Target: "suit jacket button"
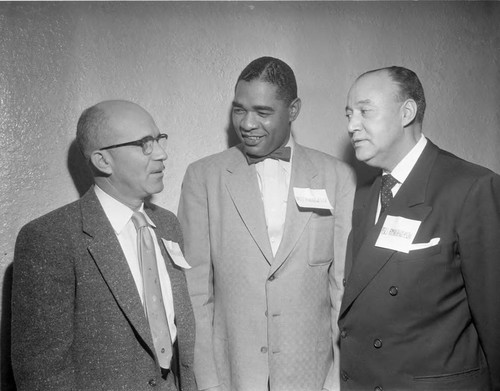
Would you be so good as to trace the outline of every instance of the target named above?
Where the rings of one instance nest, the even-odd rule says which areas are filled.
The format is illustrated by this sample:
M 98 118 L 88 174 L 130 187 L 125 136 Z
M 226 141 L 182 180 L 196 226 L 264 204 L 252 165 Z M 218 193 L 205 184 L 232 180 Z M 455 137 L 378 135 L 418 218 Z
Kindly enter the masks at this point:
M 342 281 L 344 288 L 346 285 L 346 280 L 344 277 Z
M 267 347 L 261 347 L 260 351 L 263 353 L 267 353 L 268 350 Z
M 392 296 L 396 296 L 398 293 L 398 287 L 394 286 L 391 286 L 389 290 L 390 295 Z
M 341 372 L 341 377 L 343 381 L 348 381 L 349 379 L 349 377 L 347 373 L 343 370 Z
M 156 380 L 153 378 L 154 379 L 150 379 L 148 382 L 148 385 L 152 387 L 155 387 L 157 384 Z
M 382 347 L 382 341 L 379 339 L 375 339 L 373 345 L 374 347 L 378 349 Z
M 346 338 L 347 336 L 347 331 L 344 329 L 342 329 L 340 334 L 341 338 Z

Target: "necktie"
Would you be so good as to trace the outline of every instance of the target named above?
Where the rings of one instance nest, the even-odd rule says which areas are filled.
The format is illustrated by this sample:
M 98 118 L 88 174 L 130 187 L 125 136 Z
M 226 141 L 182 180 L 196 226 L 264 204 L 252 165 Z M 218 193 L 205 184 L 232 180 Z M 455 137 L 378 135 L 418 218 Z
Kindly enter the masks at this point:
M 384 213 L 384 212 L 389 205 L 393 198 L 392 189 L 398 182 L 392 175 L 388 174 L 382 176 L 382 181 L 380 197 L 381 195 L 381 209 L 380 214 Z
M 281 147 L 267 155 L 259 157 L 246 154 L 246 157 L 249 165 L 257 163 L 262 161 L 268 158 L 279 160 L 283 160 L 289 162 L 291 157 L 291 148 L 289 147 Z
M 154 346 L 159 363 L 162 368 L 170 368 L 172 353 L 172 344 L 159 278 L 153 238 L 148 229 L 148 224 L 144 215 L 140 212 L 134 212 L 132 219 L 137 231 L 137 240 L 138 254 L 142 276 L 143 284 L 143 296 L 146 315 L 151 331 Z

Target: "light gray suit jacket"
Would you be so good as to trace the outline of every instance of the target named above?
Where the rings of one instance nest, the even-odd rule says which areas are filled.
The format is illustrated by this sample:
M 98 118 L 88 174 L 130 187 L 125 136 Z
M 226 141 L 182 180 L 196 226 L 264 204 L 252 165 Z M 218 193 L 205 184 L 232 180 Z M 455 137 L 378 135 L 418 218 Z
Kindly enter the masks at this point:
M 186 274 L 197 325 L 197 340 L 195 350 L 195 375 L 200 389 L 218 386 L 223 390 L 238 391 L 267 390 L 269 380 L 271 390 L 294 391 L 333 389 L 338 385 L 338 373 L 333 361 L 337 327 L 336 321 L 340 305 L 345 252 L 350 225 L 355 183 L 354 173 L 347 165 L 326 154 L 296 145 L 292 162 L 292 170 L 283 239 L 275 257 L 271 250 L 255 168 L 248 165 L 240 146 L 195 162 L 188 168 L 183 184 L 179 214 L 185 240 L 185 255 L 192 268 Z M 293 193 L 293 187 L 325 189 L 334 208 L 333 216 L 329 210 L 298 208 Z
M 174 384 L 161 379 L 159 366 L 155 361 L 152 339 L 138 292 L 126 260 L 115 234 L 92 188 L 79 200 L 28 223 L 20 232 L 16 244 L 14 263 L 12 303 L 12 362 L 18 390 L 149 390 L 154 383 L 162 390 L 174 390 Z M 191 369 L 194 345 L 194 320 L 183 271 L 174 265 L 166 252 L 161 248 L 172 284 L 178 336 L 181 385 L 184 390 L 196 390 Z M 158 237 L 182 243 L 182 238 L 176 217 L 170 212 L 151 204 L 145 206 L 146 212 L 155 223 Z

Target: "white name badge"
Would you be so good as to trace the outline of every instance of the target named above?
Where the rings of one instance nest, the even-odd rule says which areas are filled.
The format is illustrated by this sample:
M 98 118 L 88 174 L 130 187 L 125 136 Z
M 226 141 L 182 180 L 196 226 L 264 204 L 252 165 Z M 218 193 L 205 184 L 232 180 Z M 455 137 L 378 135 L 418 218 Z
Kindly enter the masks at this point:
M 334 210 L 328 199 L 328 197 L 325 189 L 298 188 L 294 187 L 293 189 L 296 202 L 299 206 L 305 208 L 321 209 L 325 209 Z
M 392 216 L 388 215 L 381 230 L 380 234 L 375 245 L 375 246 L 407 253 L 409 253 L 411 245 L 415 237 L 421 223 L 421 221 L 408 219 L 398 216 Z
M 185 269 L 190 269 L 191 267 L 187 262 L 184 257 L 178 243 L 176 242 L 166 240 L 162 238 L 162 241 L 168 253 L 176 265 Z

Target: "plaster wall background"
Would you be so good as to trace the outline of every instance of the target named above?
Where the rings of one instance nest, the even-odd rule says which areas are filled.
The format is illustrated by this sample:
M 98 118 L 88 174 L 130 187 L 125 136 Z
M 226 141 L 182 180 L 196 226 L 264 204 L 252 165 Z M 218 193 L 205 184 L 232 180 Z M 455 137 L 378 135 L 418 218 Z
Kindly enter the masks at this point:
M 152 114 L 160 128 L 170 135 L 165 190 L 154 198 L 154 202 L 176 212 L 181 182 L 187 165 L 198 158 L 221 151 L 234 143 L 229 114 L 235 80 L 248 62 L 265 54 L 284 59 L 295 71 L 303 104 L 298 120 L 294 124 L 294 134 L 298 142 L 353 162 L 344 113 L 347 92 L 355 77 L 366 70 L 392 65 L 403 65 L 415 71 L 423 81 L 428 105 L 423 132 L 440 146 L 466 159 L 500 172 L 500 71 L 500 3 L 489 2 L 344 2 L 80 2 L 0 3 L 0 224 L 1 360 L 2 390 L 14 389 L 9 363 L 10 276 L 16 234 L 25 223 L 51 210 L 77 199 L 90 184 L 73 143 L 78 117 L 83 109 L 103 99 L 123 98 L 137 102 Z M 355 164 L 362 182 L 371 173 Z

